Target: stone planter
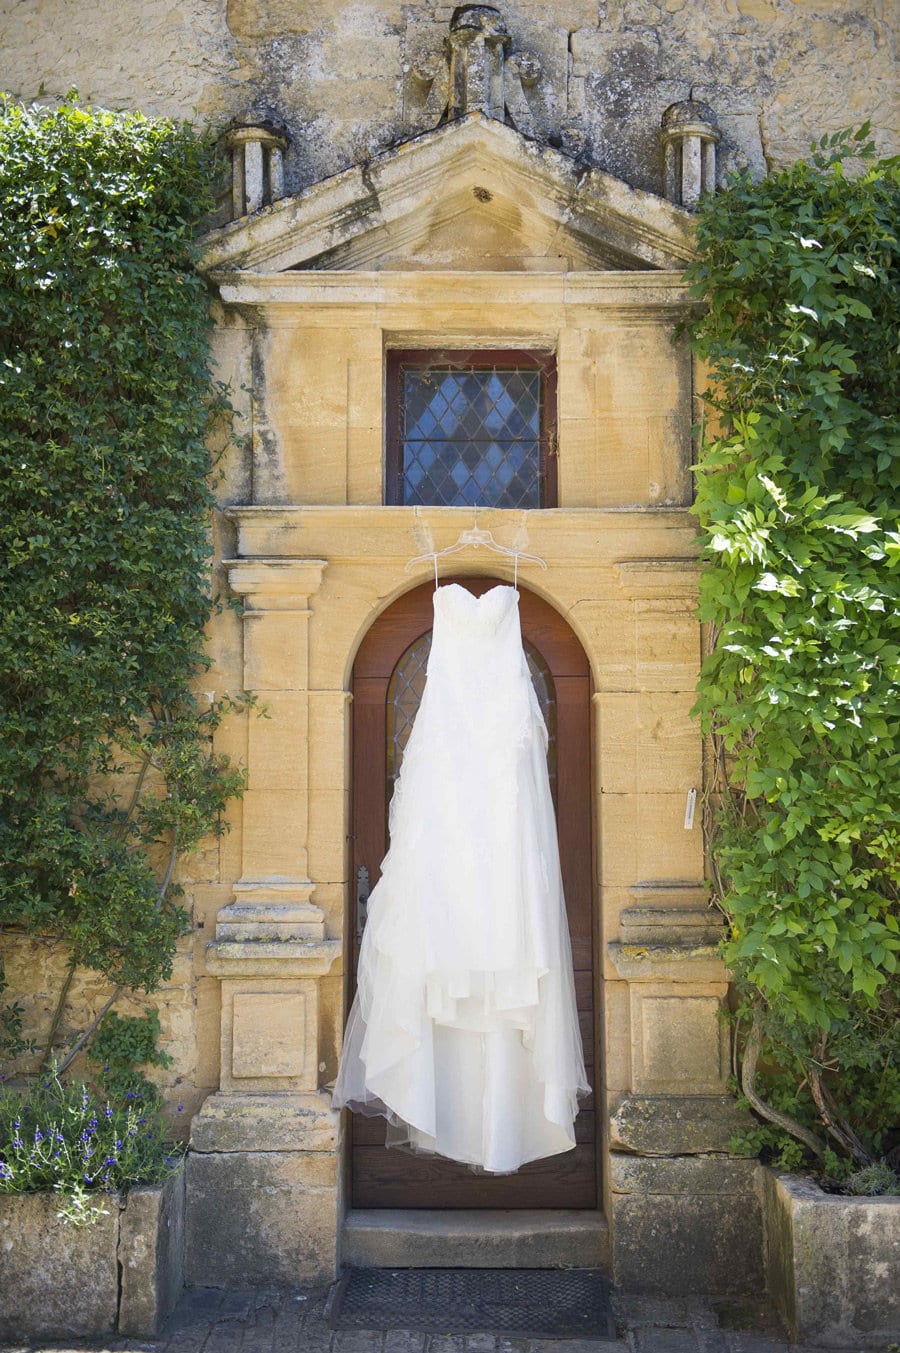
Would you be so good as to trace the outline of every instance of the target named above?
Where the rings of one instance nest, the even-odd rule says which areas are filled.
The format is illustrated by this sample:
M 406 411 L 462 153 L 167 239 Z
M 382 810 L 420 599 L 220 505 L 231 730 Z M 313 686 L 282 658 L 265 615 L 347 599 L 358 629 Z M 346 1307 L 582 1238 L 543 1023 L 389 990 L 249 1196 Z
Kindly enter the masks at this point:
M 184 1256 L 184 1171 L 159 1186 L 134 1187 L 125 1194 L 97 1195 L 107 1211 L 94 1225 L 76 1228 L 59 1221 L 60 1195 L 47 1193 L 0 1196 L 0 1340 L 17 1342 L 39 1338 L 100 1337 L 116 1333 L 137 1338 L 153 1337 L 171 1311 L 183 1286 Z
M 794 1340 L 837 1349 L 869 1347 L 881 1349 L 900 1339 L 900 1289 L 895 1278 L 900 1269 L 900 1198 L 834 1195 L 823 1192 L 812 1179 L 763 1170 L 769 1291 Z

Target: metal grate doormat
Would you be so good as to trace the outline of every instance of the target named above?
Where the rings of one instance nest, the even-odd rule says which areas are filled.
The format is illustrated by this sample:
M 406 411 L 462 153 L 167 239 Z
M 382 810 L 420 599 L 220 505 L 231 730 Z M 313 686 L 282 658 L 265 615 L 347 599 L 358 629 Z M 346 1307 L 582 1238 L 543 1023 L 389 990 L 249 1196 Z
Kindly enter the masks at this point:
M 594 1270 L 450 1269 L 350 1269 L 333 1288 L 325 1312 L 330 1327 L 337 1330 L 410 1330 L 414 1332 L 460 1334 L 479 1332 L 522 1337 L 615 1339 L 615 1326 L 610 1312 L 608 1283 L 602 1274 Z

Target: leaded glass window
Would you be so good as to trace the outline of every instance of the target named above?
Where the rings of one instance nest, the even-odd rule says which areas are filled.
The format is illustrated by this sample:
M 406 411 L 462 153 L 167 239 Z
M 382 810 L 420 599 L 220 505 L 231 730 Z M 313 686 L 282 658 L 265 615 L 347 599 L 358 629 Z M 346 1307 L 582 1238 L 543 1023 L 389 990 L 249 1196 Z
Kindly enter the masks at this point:
M 476 350 L 464 353 L 426 351 L 389 353 L 387 402 L 388 410 L 387 501 L 395 504 L 527 508 L 555 505 L 555 368 L 551 353 Z

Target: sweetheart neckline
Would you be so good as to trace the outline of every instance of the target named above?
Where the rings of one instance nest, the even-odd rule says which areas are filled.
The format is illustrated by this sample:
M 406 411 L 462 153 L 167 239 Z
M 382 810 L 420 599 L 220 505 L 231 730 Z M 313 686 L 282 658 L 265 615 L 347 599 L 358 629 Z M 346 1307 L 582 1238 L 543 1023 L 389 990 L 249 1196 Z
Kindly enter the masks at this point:
M 477 595 L 459 583 L 440 584 L 435 590 L 434 596 L 443 591 L 456 591 L 470 597 L 475 604 L 480 603 L 484 598 L 492 595 L 497 592 L 512 593 L 518 600 L 519 594 L 518 590 L 507 584 L 500 584 L 487 590 L 479 595 Z

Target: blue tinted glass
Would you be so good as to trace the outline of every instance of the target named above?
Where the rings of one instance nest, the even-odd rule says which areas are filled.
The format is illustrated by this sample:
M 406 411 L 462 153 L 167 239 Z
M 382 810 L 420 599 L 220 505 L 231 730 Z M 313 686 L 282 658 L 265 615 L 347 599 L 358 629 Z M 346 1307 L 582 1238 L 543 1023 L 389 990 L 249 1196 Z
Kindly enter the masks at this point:
M 540 507 L 540 468 L 541 372 L 533 369 L 450 370 L 433 367 L 403 369 L 401 415 L 403 500 L 406 504 L 467 506 L 472 505 L 514 508 Z

